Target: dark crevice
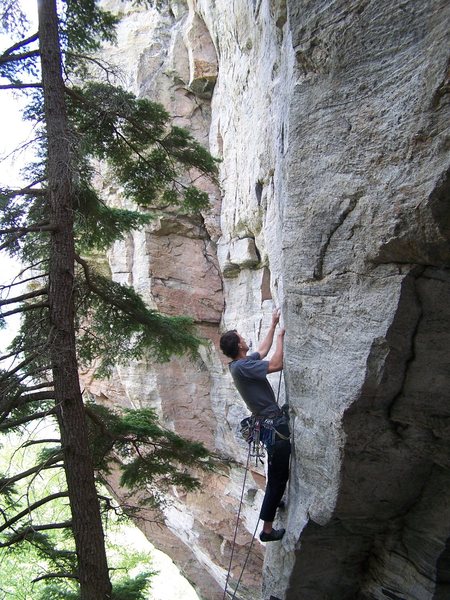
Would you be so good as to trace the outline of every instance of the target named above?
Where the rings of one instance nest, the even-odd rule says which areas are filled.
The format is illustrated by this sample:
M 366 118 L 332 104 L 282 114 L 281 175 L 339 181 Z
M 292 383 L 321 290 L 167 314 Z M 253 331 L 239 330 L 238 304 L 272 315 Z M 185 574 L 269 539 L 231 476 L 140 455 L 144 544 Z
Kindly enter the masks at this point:
M 209 268 L 215 271 L 217 275 L 218 280 L 222 282 L 222 286 L 221 288 L 223 292 L 223 283 L 221 273 L 217 261 L 213 255 L 208 251 L 208 243 L 213 243 L 206 240 L 204 240 L 203 245 L 203 254 L 206 262 L 209 266 Z
M 412 327 L 410 338 L 410 349 L 409 354 L 404 363 L 403 375 L 401 383 L 399 386 L 399 391 L 393 398 L 388 407 L 387 412 L 388 418 L 390 422 L 394 423 L 396 421 L 392 416 L 392 412 L 397 400 L 403 395 L 405 384 L 409 369 L 416 357 L 415 348 L 417 335 L 422 321 L 424 311 L 419 291 L 417 288 L 417 284 L 418 280 L 423 273 L 424 269 L 420 269 L 420 271 L 415 277 L 411 274 L 414 279 L 414 288 L 416 304 L 419 308 L 414 325 Z
M 271 277 L 270 270 L 266 267 L 263 268 L 263 273 L 261 285 L 261 302 L 272 299 L 271 287 L 270 282 L 271 284 Z
M 349 200 L 348 206 L 344 209 L 335 224 L 331 228 L 327 237 L 327 238 L 320 248 L 317 263 L 314 270 L 313 279 L 318 280 L 323 279 L 324 275 L 323 271 L 325 258 L 328 248 L 335 233 L 343 224 L 349 215 L 355 208 L 360 197 L 360 194 L 354 194 Z
M 398 595 L 396 592 L 395 592 L 391 590 L 385 589 L 387 588 L 382 588 L 381 590 L 383 594 L 383 595 L 392 600 L 408 600 L 403 596 Z
M 256 244 L 256 242 L 255 238 L 252 237 L 251 239 L 253 239 L 254 243 L 255 252 L 256 254 L 258 263 L 261 263 L 261 255 L 259 250 Z
M 437 562 L 437 570 L 436 577 L 437 583 L 442 584 L 440 583 L 450 584 L 450 538 L 446 541 L 446 545 Z
M 258 205 L 259 207 L 261 204 L 263 187 L 263 183 L 259 180 L 258 180 L 255 185 L 255 192 Z

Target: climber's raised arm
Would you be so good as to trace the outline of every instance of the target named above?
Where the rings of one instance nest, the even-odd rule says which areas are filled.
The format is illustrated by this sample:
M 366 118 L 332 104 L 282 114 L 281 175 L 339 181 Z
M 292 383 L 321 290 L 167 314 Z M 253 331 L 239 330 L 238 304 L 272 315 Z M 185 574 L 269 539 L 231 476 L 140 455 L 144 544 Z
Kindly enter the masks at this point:
M 267 355 L 272 345 L 275 331 L 277 325 L 280 319 L 280 309 L 275 309 L 272 314 L 272 321 L 268 332 L 265 337 L 259 345 L 257 351 L 260 355 L 261 359 L 264 359 Z

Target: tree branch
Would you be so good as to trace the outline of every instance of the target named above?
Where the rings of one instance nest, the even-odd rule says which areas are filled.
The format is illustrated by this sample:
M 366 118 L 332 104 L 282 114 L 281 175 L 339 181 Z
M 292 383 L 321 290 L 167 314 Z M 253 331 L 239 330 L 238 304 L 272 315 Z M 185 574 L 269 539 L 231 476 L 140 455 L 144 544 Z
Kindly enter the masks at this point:
M 18 89 L 37 88 L 42 88 L 42 84 L 40 83 L 29 83 L 17 82 L 19 83 L 11 84 L 4 84 L 0 85 L 0 90 Z
M 48 273 L 43 273 L 38 275 L 21 280 L 14 282 L 14 281 L 6 285 L 0 285 L 0 292 L 4 290 L 5 289 L 10 289 L 15 286 L 20 285 L 24 285 L 24 284 L 37 279 L 41 279 L 45 277 L 48 277 Z
M 6 420 L 11 411 L 32 402 L 48 400 L 55 400 L 55 393 L 51 389 L 43 392 L 39 392 L 32 394 L 24 394 L 21 392 L 10 398 L 5 394 L 0 399 L 0 408 L 2 412 L 0 419 L 0 424 Z
M 0 300 L 0 307 L 9 304 L 14 304 L 22 301 L 41 296 L 48 294 L 48 288 L 42 288 L 41 289 L 26 293 L 16 297 L 9 299 Z
M 0 245 L 0 250 L 3 250 L 7 248 L 12 244 L 16 242 L 26 235 L 32 230 L 30 228 L 30 231 L 24 231 L 23 233 L 19 233 L 15 235 L 10 239 Z M 54 227 L 53 229 L 42 228 L 40 229 L 35 230 L 38 231 L 44 231 L 46 230 L 51 231 L 55 231 Z
M 60 461 L 62 457 L 62 453 L 58 451 L 53 458 L 50 458 L 46 461 L 27 470 L 13 476 L 9 477 L 0 478 L 0 493 L 4 487 L 21 480 L 29 476 L 51 468 L 61 468 L 62 465 L 55 465 Z
M 101 431 L 104 436 L 110 439 L 111 443 L 110 450 L 111 450 L 115 442 L 123 443 L 127 443 L 133 446 L 134 449 L 141 459 L 145 459 L 139 447 L 143 442 L 142 438 L 138 439 L 139 436 L 117 434 L 110 431 L 103 421 L 90 407 L 85 405 L 85 411 L 87 415 L 92 421 Z M 155 449 L 159 448 L 161 449 L 171 447 L 171 442 L 161 439 L 157 442 L 149 439 L 149 436 L 144 434 L 144 442 L 146 446 L 150 446 Z M 104 453 L 106 456 L 107 452 Z
M 61 443 L 61 439 L 55 439 L 50 438 L 46 439 L 30 440 L 21 445 L 22 449 L 30 446 L 39 444 L 44 443 L 48 444 L 49 443 Z
M 44 525 L 33 525 L 29 526 L 22 530 L 17 532 L 11 539 L 6 542 L 0 544 L 0 548 L 5 548 L 11 546 L 24 540 L 31 533 L 50 530 L 72 528 L 72 521 L 66 521 L 66 522 L 46 524 Z
M 27 379 L 30 378 L 35 381 L 37 375 L 41 376 L 44 373 L 48 373 L 50 369 L 49 365 L 46 366 L 43 366 L 33 371 L 30 371 L 23 374 L 18 380 L 21 383 Z M 31 362 L 38 354 L 39 353 L 35 353 L 35 354 L 31 359 L 31 360 L 26 362 Z M 43 347 L 45 347 L 45 344 L 43 344 Z
M 46 190 L 41 188 L 37 189 L 33 189 L 33 185 L 36 183 L 42 183 L 43 180 L 34 182 L 30 185 L 18 190 L 10 190 L 6 192 L 2 192 L 1 195 L 7 198 L 13 198 L 17 196 L 24 195 L 43 195 L 48 194 Z
M 21 400 L 18 404 L 18 406 L 29 403 L 34 402 L 46 400 L 55 400 L 55 392 L 51 390 L 46 391 L 38 392 L 31 394 L 23 394 L 20 396 Z
M 90 407 L 85 405 L 85 411 L 87 415 L 95 425 L 97 425 L 104 435 L 113 439 L 114 437 L 112 434 L 106 426 L 104 422 Z
M 79 256 L 80 255 L 75 254 L 75 261 L 82 266 L 87 284 L 89 289 L 111 305 L 117 308 L 127 315 L 131 316 L 139 323 L 145 324 L 144 319 L 139 314 L 131 312 L 128 303 L 125 301 L 119 301 L 116 299 L 109 296 L 93 282 L 90 273 L 89 263 Z
M 0 235 L 4 235 L 8 234 L 17 233 L 24 234 L 32 232 L 51 231 L 56 230 L 55 226 L 52 225 L 48 222 L 38 224 L 27 227 L 17 227 L 5 229 L 0 230 Z
M 38 40 L 39 38 L 39 33 L 37 32 L 27 38 L 25 38 L 21 40 L 7 49 L 3 52 L 2 56 L 7 56 L 16 51 L 33 42 Z
M 4 524 L 0 526 L 0 532 L 4 531 L 26 516 L 31 514 L 34 510 L 46 504 L 47 503 L 59 498 L 68 497 L 68 492 L 67 491 L 63 492 L 59 492 L 52 494 L 29 505 L 26 509 L 15 515 L 10 519 L 6 520 Z
M 97 57 L 95 57 L 83 54 L 70 52 L 66 52 L 67 57 L 73 58 L 90 62 L 96 65 L 105 72 L 107 80 L 109 82 L 109 76 L 117 73 L 118 69 L 111 64 L 106 61 L 102 60 Z
M 9 429 L 14 428 L 29 422 L 52 415 L 56 413 L 56 409 L 54 408 L 41 412 L 14 420 L 5 421 L 4 423 L 0 424 L 0 431 L 4 431 Z
M 43 264 L 48 262 L 48 259 L 43 259 L 26 267 L 17 274 L 12 281 L 8 286 L 16 285 L 14 282 L 19 279 L 22 275 L 28 271 L 32 271 L 35 270 Z M 37 278 L 42 277 L 48 276 L 48 273 L 43 273 L 24 280 L 18 280 L 17 285 L 27 282 Z
M 44 344 L 40 343 L 29 347 L 24 346 L 11 352 L 8 354 L 0 356 L 0 362 L 1 362 L 10 358 L 15 357 L 16 357 L 22 353 L 26 350 L 29 351 L 34 350 L 37 348 L 42 348 Z M 47 384 L 43 384 L 42 387 L 48 386 Z M 29 389 L 34 389 L 32 388 L 26 388 Z
M 32 584 L 42 580 L 56 578 L 66 578 L 79 579 L 79 576 L 73 573 L 47 573 L 32 580 Z
M 39 356 L 39 352 L 35 352 L 24 360 L 17 366 L 13 369 L 4 373 L 0 377 L 0 382 L 5 381 L 14 375 L 21 370 L 30 363 L 38 356 Z M 46 346 L 43 343 L 40 347 Z M 29 375 L 27 374 L 24 378 Z M 50 340 L 47 340 L 47 344 L 48 342 Z
M 30 310 L 34 310 L 42 308 L 48 308 L 50 303 L 46 302 L 41 302 L 43 303 L 39 303 L 27 305 L 20 308 L 16 309 L 1 314 L 2 318 L 3 317 L 11 316 L 12 315 L 30 311 Z
M 34 50 L 30 51 L 17 54 L 5 54 L 0 55 L 0 64 L 5 64 L 20 61 L 28 58 L 32 58 L 40 55 L 39 50 Z
M 35 386 L 29 386 L 23 391 L 28 392 L 29 392 L 45 388 L 51 388 L 53 387 L 53 383 L 51 380 L 50 382 L 46 382 L 34 385 Z

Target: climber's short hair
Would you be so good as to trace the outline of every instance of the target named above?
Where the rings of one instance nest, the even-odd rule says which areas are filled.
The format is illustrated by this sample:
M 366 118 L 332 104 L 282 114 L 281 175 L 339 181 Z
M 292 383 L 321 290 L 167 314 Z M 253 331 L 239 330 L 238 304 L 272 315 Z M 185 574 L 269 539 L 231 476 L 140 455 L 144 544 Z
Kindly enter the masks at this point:
M 238 355 L 238 347 L 240 340 L 239 336 L 236 330 L 231 330 L 226 332 L 221 336 L 220 341 L 220 347 L 223 353 L 227 356 L 233 359 Z

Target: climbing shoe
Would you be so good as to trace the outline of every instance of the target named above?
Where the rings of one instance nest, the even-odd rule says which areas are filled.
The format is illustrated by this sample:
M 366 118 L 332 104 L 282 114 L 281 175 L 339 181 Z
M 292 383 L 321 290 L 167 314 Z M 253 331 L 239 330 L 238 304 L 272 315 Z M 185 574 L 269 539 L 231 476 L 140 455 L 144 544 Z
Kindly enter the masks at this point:
M 266 533 L 262 530 L 259 536 L 261 542 L 266 542 L 277 541 L 281 540 L 285 533 L 285 529 L 281 529 L 277 530 L 276 529 L 272 529 L 271 533 Z

